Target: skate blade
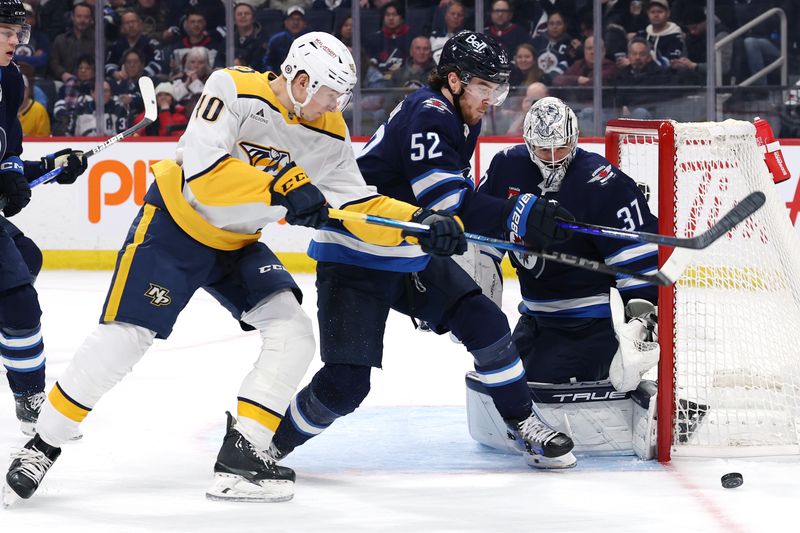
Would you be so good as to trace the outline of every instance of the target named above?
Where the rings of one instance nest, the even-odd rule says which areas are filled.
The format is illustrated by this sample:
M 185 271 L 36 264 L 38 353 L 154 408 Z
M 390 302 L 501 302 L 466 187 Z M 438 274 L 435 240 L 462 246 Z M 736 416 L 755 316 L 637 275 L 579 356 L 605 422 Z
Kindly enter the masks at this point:
M 206 493 L 206 498 L 213 501 L 225 501 L 242 502 L 265 503 L 282 502 L 291 500 L 294 495 L 294 482 L 287 480 L 264 480 L 257 484 L 249 481 L 238 475 L 221 473 L 215 473 L 213 485 Z
M 573 454 L 571 452 L 557 457 L 546 457 L 534 454 L 525 454 L 525 458 L 526 462 L 530 467 L 538 469 L 554 470 L 574 468 L 577 464 L 577 460 Z
M 7 509 L 17 503 L 21 498 L 5 483 L 3 483 L 2 490 L 2 505 L 3 509 Z

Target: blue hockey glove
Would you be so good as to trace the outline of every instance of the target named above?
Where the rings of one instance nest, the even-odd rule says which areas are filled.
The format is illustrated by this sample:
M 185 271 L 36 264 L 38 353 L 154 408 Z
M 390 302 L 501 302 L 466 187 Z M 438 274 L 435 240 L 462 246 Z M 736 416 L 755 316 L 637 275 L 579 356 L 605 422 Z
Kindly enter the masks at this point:
M 293 225 L 299 225 L 318 228 L 324 225 L 328 220 L 328 209 L 325 198 L 316 186 L 312 184 L 302 168 L 291 162 L 283 167 L 276 175 L 270 186 L 271 200 L 271 205 L 283 206 L 287 209 L 286 222 Z
M 405 230 L 401 234 L 409 242 L 413 244 L 419 244 L 424 252 L 434 255 L 441 256 L 461 255 L 466 251 L 467 245 L 461 221 L 457 217 L 444 213 L 438 213 L 429 209 L 419 208 L 412 216 L 412 222 L 428 225 L 431 229 L 426 233 L 418 233 Z
M 527 193 L 509 199 L 506 206 L 506 228 L 520 237 L 527 245 L 537 249 L 544 249 L 554 243 L 563 242 L 571 236 L 572 231 L 559 226 L 554 218 L 558 217 L 568 220 L 574 220 L 572 214 L 567 210 L 561 207 L 556 200 L 540 198 L 533 194 Z
M 16 157 L 11 157 L 0 163 L 0 205 L 3 206 L 3 214 L 7 217 L 13 216 L 20 212 L 30 201 L 31 197 L 31 191 L 28 183 L 24 175 L 24 168 L 21 160 Z
M 64 149 L 41 158 L 41 168 L 46 172 L 61 167 L 62 171 L 54 180 L 60 184 L 71 184 L 75 182 L 78 177 L 86 171 L 87 165 L 87 160 L 83 152 L 69 149 Z

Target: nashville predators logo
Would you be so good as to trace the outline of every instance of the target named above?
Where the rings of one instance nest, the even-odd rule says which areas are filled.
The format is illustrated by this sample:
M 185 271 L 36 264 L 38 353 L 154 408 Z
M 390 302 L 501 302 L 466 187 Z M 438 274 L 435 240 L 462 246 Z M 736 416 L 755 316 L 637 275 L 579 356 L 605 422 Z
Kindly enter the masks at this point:
M 287 151 L 272 147 L 267 147 L 248 142 L 242 141 L 238 145 L 248 156 L 250 165 L 261 169 L 266 172 L 275 173 L 291 161 L 291 156 Z
M 144 294 L 151 299 L 151 304 L 157 306 L 165 306 L 170 304 L 172 300 L 169 294 L 169 290 L 160 286 L 150 283 L 148 289 Z

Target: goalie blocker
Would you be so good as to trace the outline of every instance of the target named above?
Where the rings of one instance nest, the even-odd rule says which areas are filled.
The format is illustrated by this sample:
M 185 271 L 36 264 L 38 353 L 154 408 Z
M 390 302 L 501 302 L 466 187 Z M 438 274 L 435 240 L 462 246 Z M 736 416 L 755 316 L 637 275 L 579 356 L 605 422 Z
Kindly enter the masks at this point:
M 537 414 L 554 429 L 570 436 L 575 444 L 573 452 L 586 455 L 635 455 L 644 460 L 654 459 L 656 451 L 656 383 L 644 379 L 634 391 L 619 392 L 607 381 L 558 384 L 528 383 Z M 467 396 L 467 415 L 470 435 L 481 444 L 506 453 L 520 453 L 507 436 L 506 424 L 495 408 L 486 388 L 473 371 L 466 374 Z

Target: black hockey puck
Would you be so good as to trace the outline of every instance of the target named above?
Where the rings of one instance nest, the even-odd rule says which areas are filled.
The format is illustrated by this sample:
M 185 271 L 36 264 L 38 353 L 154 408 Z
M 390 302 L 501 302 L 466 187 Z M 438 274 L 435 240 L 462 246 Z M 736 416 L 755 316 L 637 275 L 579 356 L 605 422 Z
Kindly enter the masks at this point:
M 728 489 L 737 488 L 743 484 L 743 476 L 739 473 L 734 472 L 732 473 L 727 473 L 721 477 L 721 483 L 724 488 Z

